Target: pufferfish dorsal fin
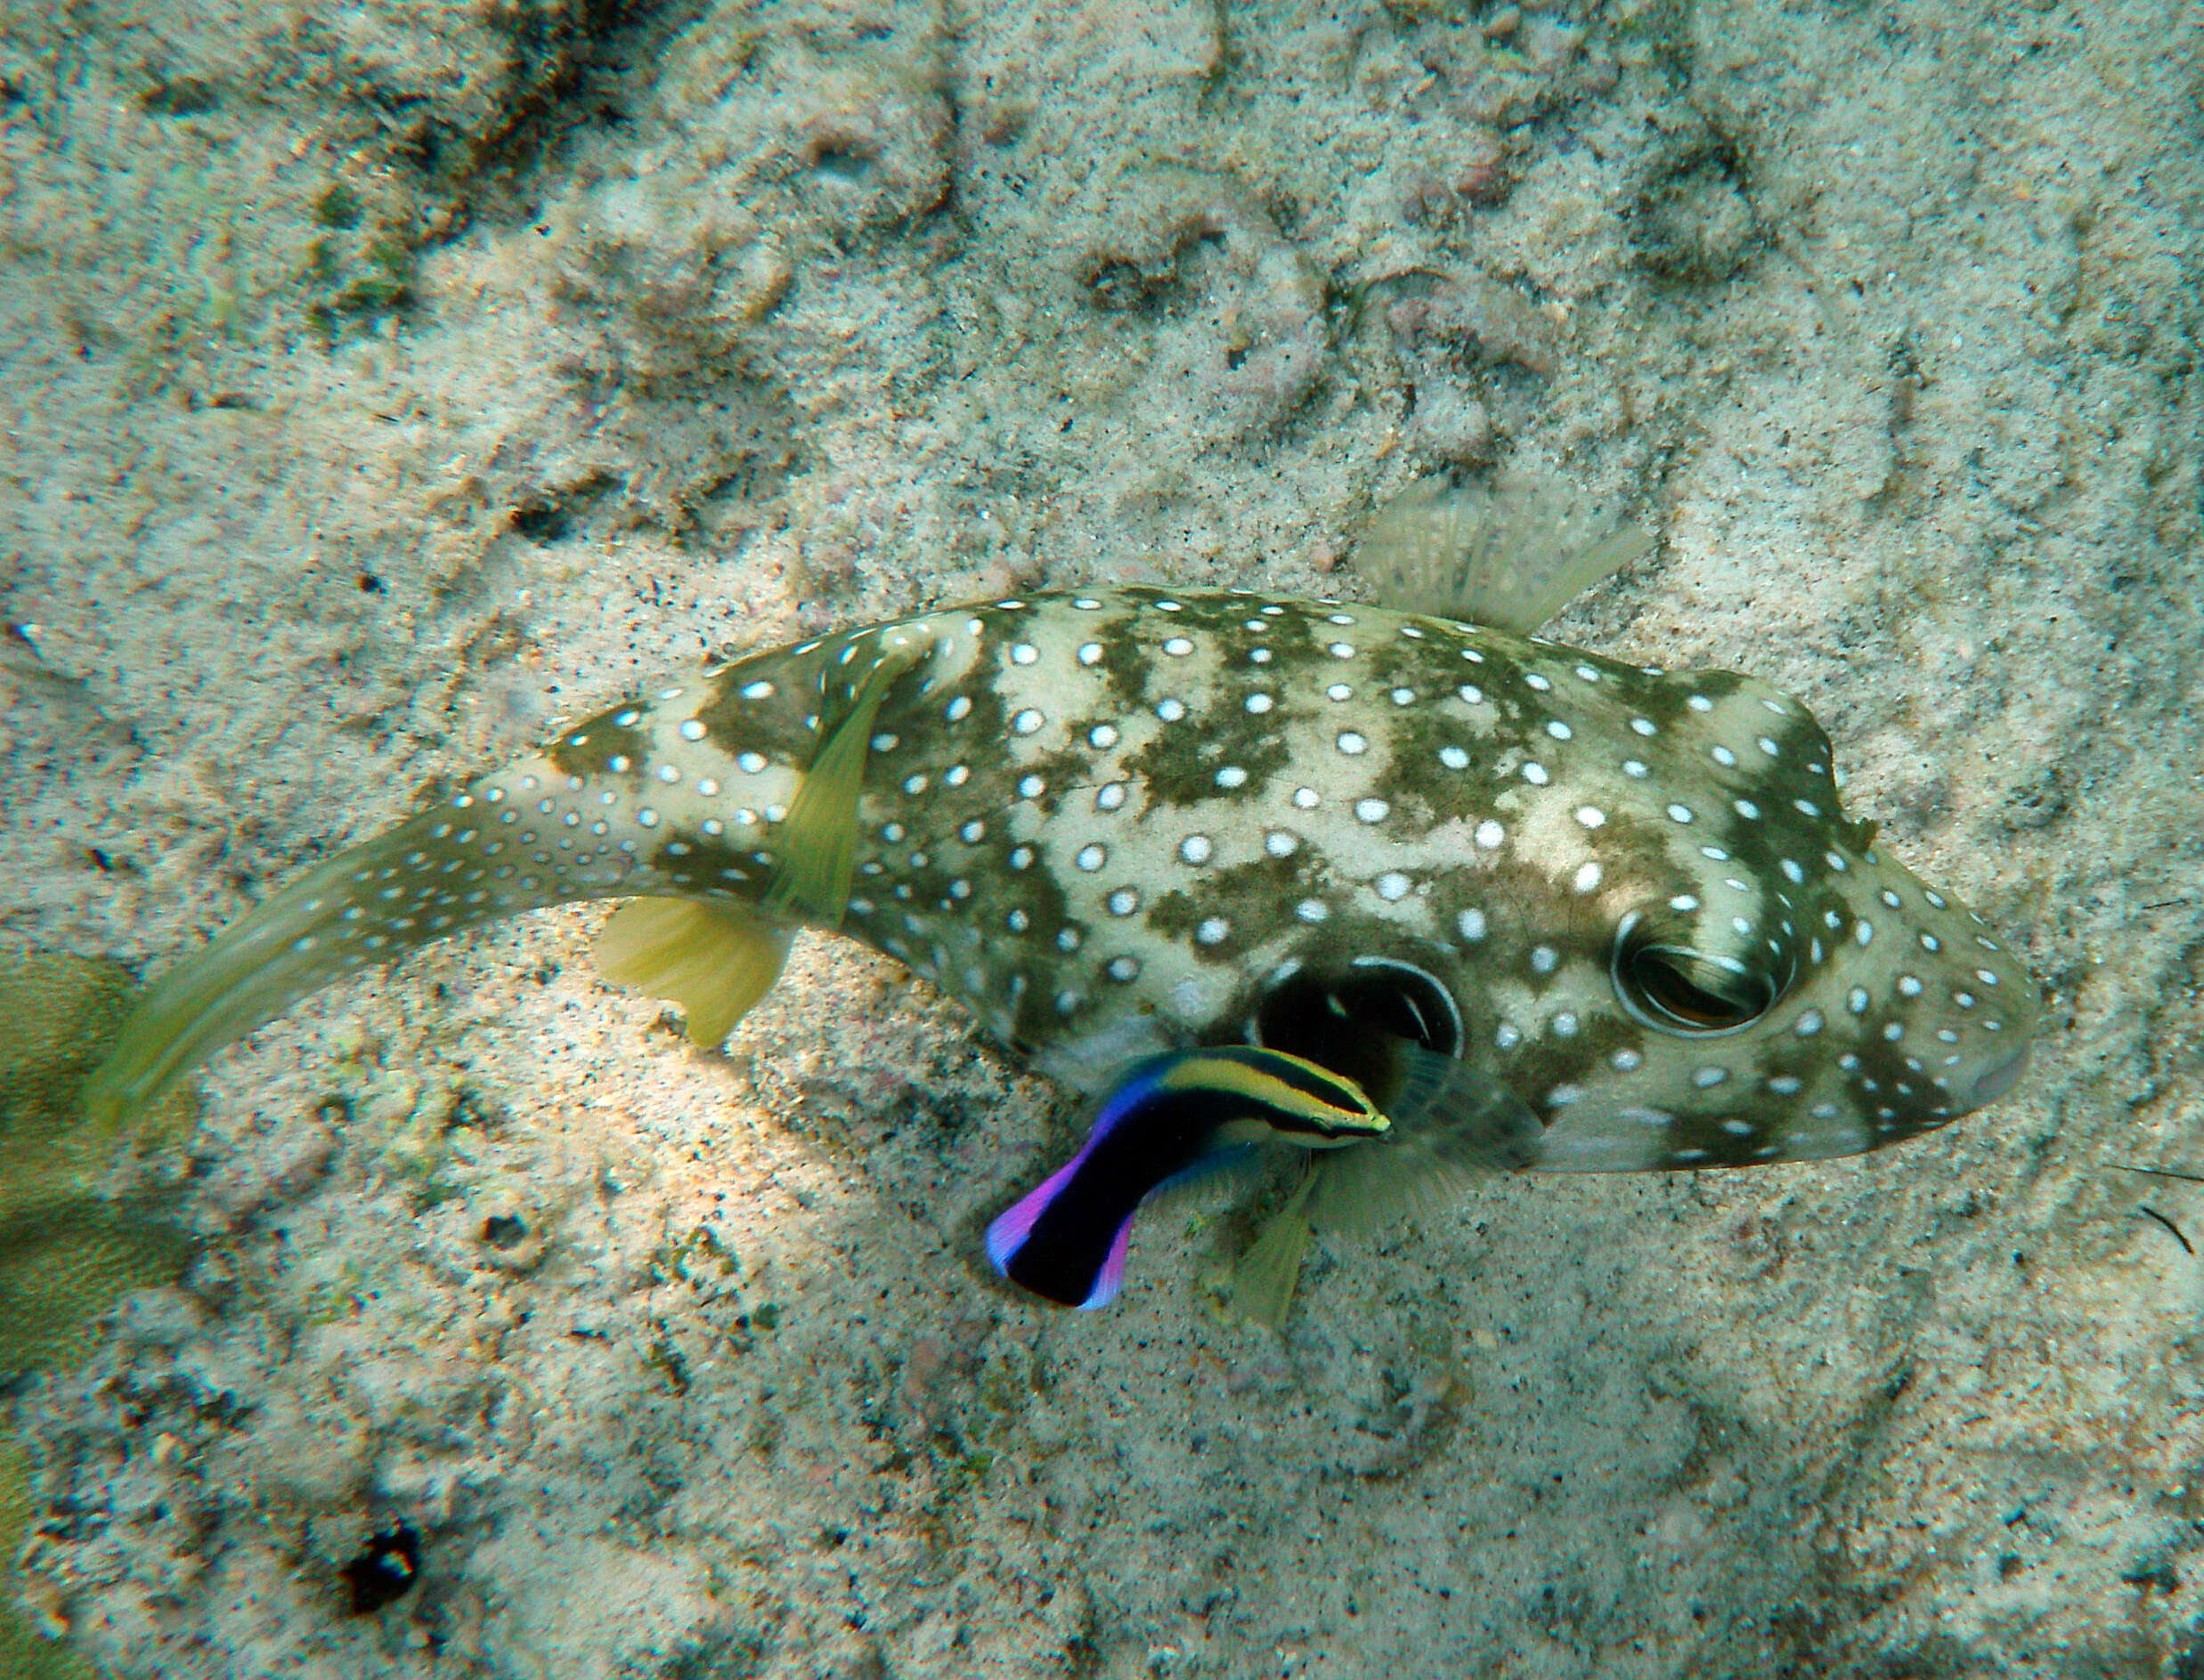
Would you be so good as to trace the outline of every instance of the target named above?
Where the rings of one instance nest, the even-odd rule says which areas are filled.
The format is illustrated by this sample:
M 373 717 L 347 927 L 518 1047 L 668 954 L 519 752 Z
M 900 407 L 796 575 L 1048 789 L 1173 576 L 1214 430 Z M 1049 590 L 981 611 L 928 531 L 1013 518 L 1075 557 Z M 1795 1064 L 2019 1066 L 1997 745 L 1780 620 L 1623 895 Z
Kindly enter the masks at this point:
M 776 983 L 789 952 L 793 929 L 741 905 L 662 897 L 630 899 L 615 911 L 598 936 L 591 952 L 598 969 L 607 980 L 678 1003 L 686 1012 L 689 1039 L 702 1048 L 716 1047 Z
M 795 921 L 836 929 L 846 909 L 854 864 L 857 810 L 873 724 L 894 682 L 930 653 L 931 639 L 908 628 L 891 632 L 834 707 L 832 689 L 821 701 L 822 734 L 785 819 L 781 858 L 758 906 L 651 897 L 630 901 L 613 914 L 595 942 L 593 956 L 605 978 L 677 1002 L 684 1010 L 692 1043 L 716 1047 L 776 983 L 788 955 Z
M 1484 485 L 1456 486 L 1442 476 L 1428 477 L 1408 487 L 1377 514 L 1355 550 L 1355 564 L 1376 603 L 1395 610 L 1472 621 L 1527 635 L 1571 600 L 1652 548 L 1652 536 L 1619 520 L 1612 509 L 1553 474 L 1511 464 Z
M 823 721 L 822 741 L 805 770 L 785 825 L 784 856 L 760 902 L 765 912 L 805 920 L 829 929 L 838 929 L 846 912 L 854 865 L 858 803 L 874 720 L 894 682 L 930 653 L 932 642 L 917 627 L 893 629 L 863 675 L 849 691 L 839 714 Z

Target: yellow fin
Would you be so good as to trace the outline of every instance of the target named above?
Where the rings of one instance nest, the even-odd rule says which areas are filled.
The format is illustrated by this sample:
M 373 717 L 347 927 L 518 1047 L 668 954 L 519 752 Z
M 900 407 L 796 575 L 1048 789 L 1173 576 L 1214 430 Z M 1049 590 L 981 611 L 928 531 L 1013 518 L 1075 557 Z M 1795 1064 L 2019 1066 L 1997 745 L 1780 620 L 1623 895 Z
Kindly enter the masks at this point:
M 827 726 L 825 736 L 805 772 L 785 825 L 785 856 L 760 902 L 766 912 L 807 920 L 828 929 L 838 928 L 846 912 L 854 863 L 857 808 L 874 720 L 893 682 L 931 651 L 931 639 L 914 639 L 902 645 L 883 648 L 852 695 L 847 710 Z
M 1315 1177 L 1305 1173 L 1287 1203 L 1272 1216 L 1251 1246 L 1232 1268 L 1229 1286 L 1232 1310 L 1250 1323 L 1274 1330 L 1281 1327 L 1295 1294 L 1312 1235 L 1306 1210 Z
M 1525 633 L 1534 630 L 1567 602 L 1654 548 L 1649 534 L 1620 522 L 1608 508 L 1554 475 L 1512 465 L 1497 472 L 1489 485 L 1456 488 L 1439 476 L 1411 485 L 1377 514 L 1355 551 L 1355 564 L 1377 603 L 1394 609 L 1462 619 Z
M 678 1003 L 687 1013 L 688 1036 L 699 1047 L 716 1047 L 775 984 L 787 958 L 793 930 L 752 910 L 729 905 L 647 897 L 627 902 L 616 910 L 596 938 L 591 954 L 605 978 Z

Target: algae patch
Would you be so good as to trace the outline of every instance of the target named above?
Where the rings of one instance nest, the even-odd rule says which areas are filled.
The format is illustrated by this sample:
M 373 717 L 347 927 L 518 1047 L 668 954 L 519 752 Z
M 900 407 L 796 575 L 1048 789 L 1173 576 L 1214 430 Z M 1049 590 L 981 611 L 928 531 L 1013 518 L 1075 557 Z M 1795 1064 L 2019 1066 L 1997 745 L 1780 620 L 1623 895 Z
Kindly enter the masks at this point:
M 84 1122 L 80 1101 L 81 1086 L 112 1040 L 131 1000 L 128 978 L 118 965 L 45 950 L 0 949 L 0 1386 L 34 1372 L 67 1369 L 90 1351 L 99 1316 L 127 1291 L 175 1279 L 186 1256 L 187 1238 L 142 1198 L 115 1199 L 93 1188 L 127 1137 L 104 1133 Z M 94 1674 L 90 1664 L 45 1638 L 20 1616 L 12 1581 L 0 1578 L 0 1673 L 61 1679 Z M 0 1432 L 0 1570 L 11 1575 L 36 1512 L 28 1451 L 12 1433 Z M 173 1097 L 140 1117 L 138 1135 L 174 1133 L 189 1113 L 187 1100 Z

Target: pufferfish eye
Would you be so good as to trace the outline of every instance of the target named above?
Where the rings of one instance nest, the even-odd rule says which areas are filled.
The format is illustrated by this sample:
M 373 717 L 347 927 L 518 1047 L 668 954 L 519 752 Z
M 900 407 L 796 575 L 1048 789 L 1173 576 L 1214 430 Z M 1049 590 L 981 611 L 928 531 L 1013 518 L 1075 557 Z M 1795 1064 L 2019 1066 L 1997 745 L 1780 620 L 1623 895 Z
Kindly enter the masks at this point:
M 1659 938 L 1632 919 L 1618 939 L 1612 966 L 1614 988 L 1627 1009 L 1642 1022 L 1664 1032 L 1692 1036 L 1720 1035 L 1748 1027 L 1773 1008 L 1782 988 L 1776 978 L 1732 956 L 1705 953 Z

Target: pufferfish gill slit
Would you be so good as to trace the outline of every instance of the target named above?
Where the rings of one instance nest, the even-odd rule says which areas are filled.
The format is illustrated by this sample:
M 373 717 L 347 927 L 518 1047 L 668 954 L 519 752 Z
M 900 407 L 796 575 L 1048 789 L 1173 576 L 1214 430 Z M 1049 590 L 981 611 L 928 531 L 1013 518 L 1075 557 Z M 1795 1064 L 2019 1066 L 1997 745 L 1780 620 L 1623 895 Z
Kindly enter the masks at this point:
M 597 942 L 605 973 L 682 1003 L 697 1042 L 716 1043 L 774 983 L 797 927 L 844 932 L 931 980 L 1029 1066 L 1096 1101 L 1102 1119 L 1086 1150 L 998 1219 L 988 1246 L 998 1268 L 1045 1298 L 1095 1306 L 1115 1292 L 1134 1209 L 1167 1180 L 1269 1152 L 1301 1163 L 1285 1210 L 1253 1249 L 1236 1293 L 1257 1318 L 1283 1312 L 1310 1228 L 1348 1228 L 1447 1197 L 1492 1170 L 1594 1172 L 1736 1166 L 1846 1155 L 1897 1143 L 1997 1100 L 2021 1080 L 2039 1010 L 2034 981 L 1977 916 L 1914 876 L 1842 811 L 1827 737 L 1797 702 L 1749 676 L 1644 670 L 1527 634 L 1570 591 L 1642 547 L 1536 478 L 1471 497 L 1416 491 L 1379 518 L 1357 564 L 1400 594 L 1442 593 L 1455 607 L 1433 614 L 1243 592 L 1116 588 L 1008 598 L 809 639 L 652 688 L 300 878 L 152 986 L 86 1092 L 94 1117 L 112 1122 L 146 1104 L 214 1051 L 338 977 L 495 919 L 555 904 L 625 897 Z

